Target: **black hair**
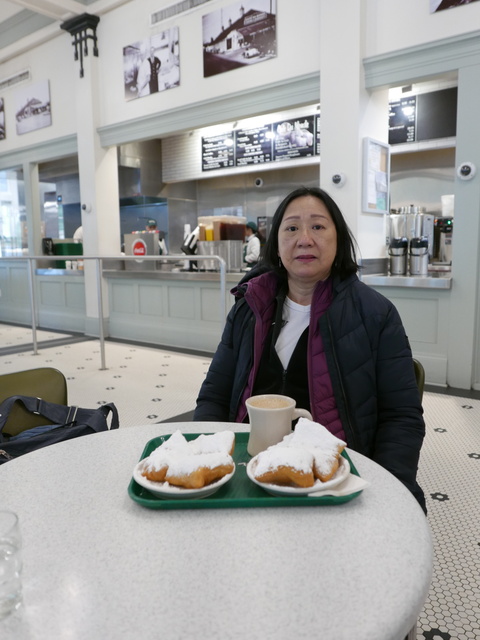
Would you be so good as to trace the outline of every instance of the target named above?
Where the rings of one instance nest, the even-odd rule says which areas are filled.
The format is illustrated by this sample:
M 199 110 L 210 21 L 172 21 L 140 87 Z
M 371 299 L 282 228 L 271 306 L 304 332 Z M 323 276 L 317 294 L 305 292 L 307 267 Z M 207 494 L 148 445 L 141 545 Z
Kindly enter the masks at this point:
M 302 186 L 296 189 L 286 196 L 277 209 L 274 215 L 268 239 L 265 244 L 262 256 L 262 262 L 283 278 L 287 276 L 286 270 L 280 262 L 278 252 L 278 233 L 286 209 L 291 202 L 300 197 L 311 196 L 317 198 L 324 203 L 331 216 L 335 226 L 337 235 L 337 249 L 335 259 L 331 271 L 332 276 L 339 276 L 341 280 L 358 271 L 359 267 L 356 256 L 354 238 L 337 204 L 325 191 L 319 188 Z

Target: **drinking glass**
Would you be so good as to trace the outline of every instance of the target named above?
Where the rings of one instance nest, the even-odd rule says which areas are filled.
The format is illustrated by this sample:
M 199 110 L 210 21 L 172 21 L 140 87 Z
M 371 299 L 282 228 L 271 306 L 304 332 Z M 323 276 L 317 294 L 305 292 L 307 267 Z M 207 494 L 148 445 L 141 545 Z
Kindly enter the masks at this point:
M 21 538 L 18 517 L 14 512 L 4 510 L 0 510 L 0 619 L 4 618 L 20 606 L 22 599 L 22 594 L 21 573 L 22 569 L 21 548 Z

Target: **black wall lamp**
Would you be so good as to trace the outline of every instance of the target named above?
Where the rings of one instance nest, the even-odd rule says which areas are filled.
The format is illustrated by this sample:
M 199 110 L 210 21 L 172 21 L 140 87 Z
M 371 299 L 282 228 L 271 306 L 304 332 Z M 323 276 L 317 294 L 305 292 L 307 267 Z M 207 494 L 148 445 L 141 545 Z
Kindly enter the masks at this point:
M 75 17 L 64 22 L 60 25 L 61 29 L 67 31 L 72 35 L 74 39 L 72 43 L 75 48 L 74 57 L 75 61 L 80 59 L 80 77 L 84 77 L 83 61 L 83 57 L 88 55 L 88 39 L 93 39 L 93 55 L 98 57 L 96 29 L 101 17 L 85 13 Z

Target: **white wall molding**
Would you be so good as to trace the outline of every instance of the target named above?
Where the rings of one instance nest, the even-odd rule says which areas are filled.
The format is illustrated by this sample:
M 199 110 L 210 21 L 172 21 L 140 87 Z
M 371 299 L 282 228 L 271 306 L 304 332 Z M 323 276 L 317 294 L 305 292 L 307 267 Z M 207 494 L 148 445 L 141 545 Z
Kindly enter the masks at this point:
M 404 83 L 408 84 L 440 74 L 457 70 L 461 67 L 469 66 L 480 63 L 480 31 L 475 31 L 470 33 L 416 46 L 390 53 L 364 59 L 365 85 L 367 89 L 397 86 Z
M 68 156 L 77 154 L 77 135 L 73 135 L 44 142 L 35 145 L 24 147 L 18 149 L 4 154 L 0 154 L 0 170 L 12 168 L 19 166 L 26 162 L 43 162 Z
M 102 146 L 113 146 L 135 141 L 171 136 L 191 130 L 231 120 L 288 108 L 319 102 L 320 98 L 320 81 L 319 74 L 315 73 L 275 83 L 250 90 L 232 93 L 225 97 L 208 100 L 136 119 L 98 128 Z

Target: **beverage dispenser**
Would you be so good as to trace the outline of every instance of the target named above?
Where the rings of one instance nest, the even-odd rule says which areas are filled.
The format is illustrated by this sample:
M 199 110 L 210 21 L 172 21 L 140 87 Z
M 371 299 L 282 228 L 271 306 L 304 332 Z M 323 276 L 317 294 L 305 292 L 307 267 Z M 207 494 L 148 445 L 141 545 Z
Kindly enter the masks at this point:
M 453 225 L 453 217 L 439 217 L 435 219 L 434 236 L 434 253 L 435 257 L 440 263 L 444 263 L 450 265 L 452 261 L 452 247 Z
M 225 260 L 228 271 L 241 271 L 244 265 L 243 260 L 243 250 L 246 228 L 246 218 L 242 216 L 225 216 L 203 216 L 198 218 L 199 231 L 198 248 L 198 255 L 218 255 Z M 199 261 L 198 266 L 199 270 L 219 271 L 219 261 L 212 259 Z
M 423 237 L 412 238 L 410 242 L 410 275 L 415 276 L 426 276 L 428 272 L 428 260 L 429 256 L 428 249 L 428 238 Z
M 391 238 L 389 246 L 389 265 L 390 275 L 406 275 L 407 267 L 408 241 L 406 237 L 400 237 L 398 238 Z

